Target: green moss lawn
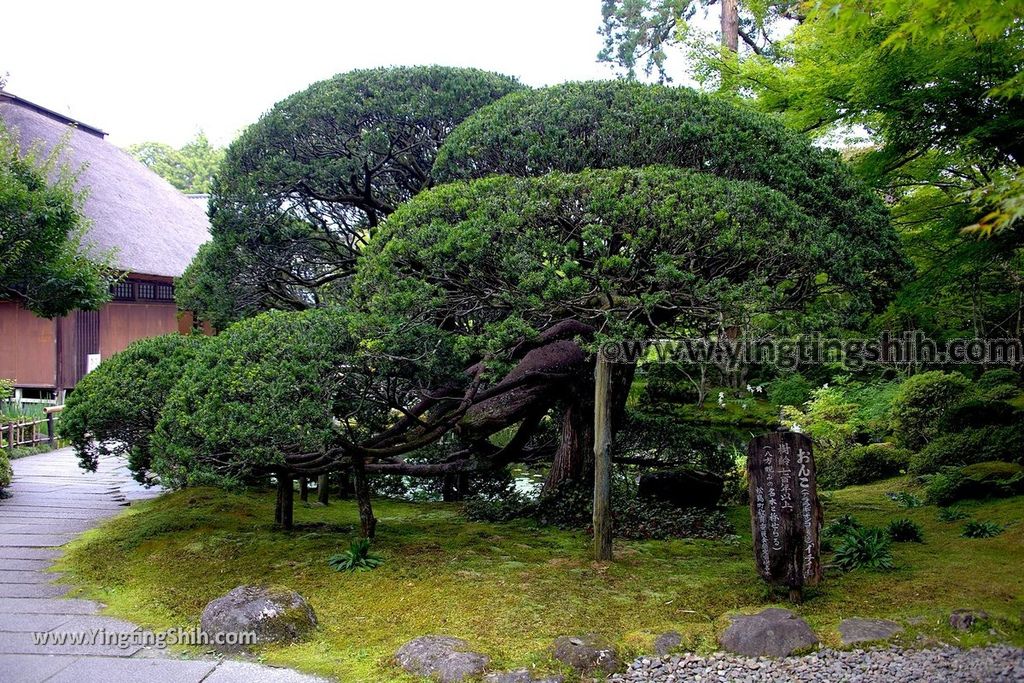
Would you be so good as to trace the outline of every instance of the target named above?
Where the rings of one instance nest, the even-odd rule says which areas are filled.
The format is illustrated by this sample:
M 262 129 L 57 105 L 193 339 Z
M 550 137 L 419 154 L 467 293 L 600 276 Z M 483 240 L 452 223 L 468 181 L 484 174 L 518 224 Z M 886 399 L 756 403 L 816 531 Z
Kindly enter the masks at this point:
M 137 506 L 72 544 L 57 569 L 86 596 L 108 603 L 108 612 L 155 629 L 195 626 L 205 603 L 242 583 L 286 584 L 308 598 L 321 625 L 314 638 L 293 646 L 265 648 L 258 655 L 265 661 L 349 681 L 405 680 L 389 659 L 402 643 L 420 634 L 441 633 L 463 637 L 492 658 L 494 667 L 532 666 L 544 671 L 557 671 L 547 652 L 552 640 L 560 635 L 599 631 L 616 640 L 626 656 L 646 651 L 657 634 L 674 628 L 683 634 L 685 646 L 700 651 L 711 651 L 729 613 L 754 611 L 778 603 L 755 575 L 746 507 L 730 511 L 740 537 L 725 541 L 657 541 L 616 543 L 616 561 L 606 565 L 590 561 L 588 536 L 525 523 L 491 524 L 465 521 L 457 505 L 376 501 L 380 522 L 375 549 L 386 561 L 375 571 L 339 575 L 325 561 L 355 537 L 357 514 L 354 503 L 340 500 L 326 507 L 296 503 L 296 530 L 288 534 L 273 527 L 273 494 L 230 494 L 208 489 L 181 491 Z M 887 574 L 831 572 L 799 609 L 827 644 L 838 645 L 837 623 L 848 616 L 885 617 L 910 622 L 902 639 L 905 644 L 944 642 L 967 645 L 998 641 L 1024 645 L 1024 524 L 1024 497 L 961 506 L 973 517 L 1009 525 L 1003 535 L 982 541 L 960 538 L 961 522 L 940 522 L 933 506 L 904 510 L 884 496 L 905 483 L 898 479 L 826 495 L 826 520 L 850 512 L 867 524 L 882 525 L 897 517 L 909 517 L 925 527 L 925 544 L 893 544 L 898 570 Z M 950 609 L 983 608 L 993 617 L 989 626 L 967 634 L 955 633 L 945 624 Z

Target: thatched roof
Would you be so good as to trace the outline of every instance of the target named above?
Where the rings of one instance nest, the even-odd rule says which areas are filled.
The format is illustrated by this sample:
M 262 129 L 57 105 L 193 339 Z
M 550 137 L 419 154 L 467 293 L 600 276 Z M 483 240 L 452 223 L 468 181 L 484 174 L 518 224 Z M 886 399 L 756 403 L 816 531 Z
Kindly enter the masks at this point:
M 106 141 L 102 131 L 6 93 L 0 93 L 0 117 L 8 127 L 16 129 L 22 146 L 26 148 L 40 140 L 48 152 L 71 131 L 62 160 L 75 169 L 83 168 L 78 185 L 88 191 L 84 209 L 91 223 L 88 238 L 98 250 L 117 249 L 114 262 L 118 268 L 136 273 L 180 277 L 200 246 L 209 239 L 209 225 L 204 206 L 189 198 L 116 146 Z

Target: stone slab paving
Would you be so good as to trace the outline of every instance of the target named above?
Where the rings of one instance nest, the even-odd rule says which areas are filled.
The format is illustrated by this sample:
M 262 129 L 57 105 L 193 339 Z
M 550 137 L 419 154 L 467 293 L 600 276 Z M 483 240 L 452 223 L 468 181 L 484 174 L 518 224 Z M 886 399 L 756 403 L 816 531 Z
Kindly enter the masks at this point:
M 143 681 L 155 683 L 236 683 L 254 681 L 262 683 L 321 683 L 325 681 L 293 671 L 244 662 L 214 659 L 182 659 L 164 650 L 118 641 L 118 636 L 142 631 L 136 624 L 100 615 L 103 605 L 94 601 L 62 597 L 70 587 L 52 582 L 60 576 L 47 570 L 62 551 L 58 548 L 107 518 L 122 512 L 130 503 L 159 495 L 159 489 L 148 489 L 135 482 L 121 462 L 113 458 L 101 458 L 97 473 L 83 472 L 70 448 L 12 461 L 15 479 L 7 498 L 0 500 L 0 683 L 111 683 Z M 45 633 L 74 635 L 103 633 L 105 638 L 53 640 L 42 642 Z

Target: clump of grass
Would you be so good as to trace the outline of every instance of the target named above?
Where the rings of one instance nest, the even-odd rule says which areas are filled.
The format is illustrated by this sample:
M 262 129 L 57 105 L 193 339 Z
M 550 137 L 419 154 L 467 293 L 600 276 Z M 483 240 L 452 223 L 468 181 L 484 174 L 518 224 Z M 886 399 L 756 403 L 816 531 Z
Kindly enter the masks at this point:
M 923 507 L 924 502 L 920 497 L 907 491 L 900 491 L 887 493 L 887 497 L 901 507 L 907 509 Z
M 1004 531 L 1004 527 L 993 522 L 987 521 L 975 521 L 973 520 L 966 523 L 963 528 L 962 536 L 966 538 L 973 538 L 977 539 L 990 538 L 1000 535 Z
M 343 553 L 332 555 L 328 560 L 329 566 L 339 572 L 346 571 L 352 572 L 359 571 L 367 571 L 375 569 L 384 562 L 380 557 L 370 552 L 370 539 L 363 538 L 351 542 L 349 549 Z
M 921 526 L 909 519 L 903 518 L 890 521 L 887 529 L 890 539 L 895 542 L 910 542 L 923 543 L 923 530 Z
M 891 543 L 886 530 L 875 527 L 862 527 L 851 530 L 838 542 L 835 553 L 834 562 L 838 567 L 846 571 L 857 569 L 865 569 L 871 571 L 888 571 L 894 568 L 891 552 Z
M 953 505 L 948 507 L 940 508 L 937 516 L 938 516 L 939 521 L 948 522 L 960 521 L 968 517 L 967 513 L 958 505 Z

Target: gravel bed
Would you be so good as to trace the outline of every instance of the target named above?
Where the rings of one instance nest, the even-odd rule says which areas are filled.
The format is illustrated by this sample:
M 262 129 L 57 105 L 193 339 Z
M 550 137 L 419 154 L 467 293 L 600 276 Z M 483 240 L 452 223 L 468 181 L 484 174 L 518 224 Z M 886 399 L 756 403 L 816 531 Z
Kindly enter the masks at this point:
M 917 650 L 900 648 L 842 651 L 823 649 L 809 655 L 779 659 L 743 657 L 720 653 L 705 657 L 690 654 L 658 658 L 644 657 L 635 660 L 626 672 L 614 675 L 609 680 L 626 683 L 634 681 L 685 682 L 693 681 L 753 683 L 790 681 L 867 682 L 883 681 L 974 682 L 1024 682 L 1024 650 L 1001 645 L 966 650 L 950 647 Z

